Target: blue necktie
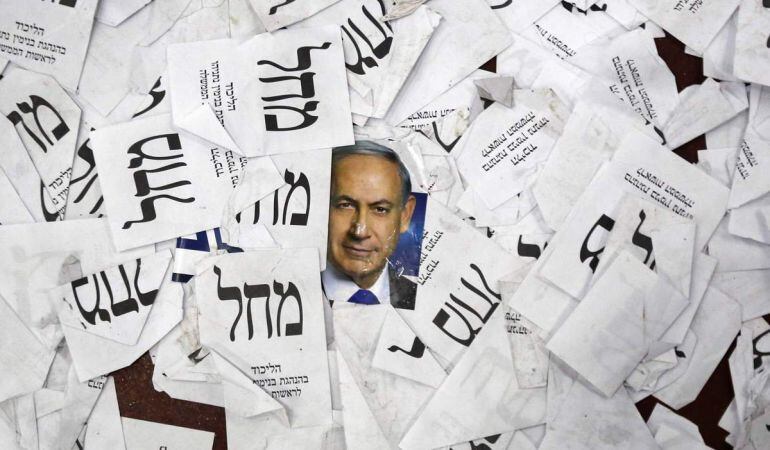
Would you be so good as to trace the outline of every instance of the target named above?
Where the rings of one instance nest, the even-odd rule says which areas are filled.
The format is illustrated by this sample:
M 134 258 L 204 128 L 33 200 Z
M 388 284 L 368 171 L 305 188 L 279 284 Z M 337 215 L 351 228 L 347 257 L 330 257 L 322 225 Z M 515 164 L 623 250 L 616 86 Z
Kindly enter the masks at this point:
M 380 303 L 375 294 L 370 291 L 362 289 L 360 289 L 352 295 L 348 301 L 352 303 L 367 305 L 372 305 Z

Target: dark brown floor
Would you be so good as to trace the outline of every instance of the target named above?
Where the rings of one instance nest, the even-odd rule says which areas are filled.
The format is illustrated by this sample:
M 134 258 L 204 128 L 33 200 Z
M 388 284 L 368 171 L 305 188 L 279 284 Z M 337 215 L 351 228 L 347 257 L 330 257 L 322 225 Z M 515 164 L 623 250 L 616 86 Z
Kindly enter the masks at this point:
M 224 410 L 217 407 L 172 399 L 164 393 L 155 392 L 152 385 L 152 362 L 147 354 L 132 365 L 114 373 L 121 416 L 215 432 L 214 449 L 222 450 L 227 449 Z M 732 386 L 726 355 L 697 399 L 678 412 L 697 424 L 707 445 L 717 450 L 732 448 L 723 441 L 728 434 L 718 427 L 717 423 L 733 397 Z M 680 91 L 689 85 L 702 83 L 704 79 L 701 59 L 684 53 L 684 45 L 671 36 L 656 41 L 660 55 L 673 71 Z M 690 162 L 697 161 L 697 151 L 705 148 L 705 138 L 701 136 L 674 151 Z M 646 421 L 657 401 L 653 398 L 649 398 L 636 405 Z M 496 64 L 494 59 L 481 67 L 493 71 Z M 733 344 L 727 354 L 732 352 Z

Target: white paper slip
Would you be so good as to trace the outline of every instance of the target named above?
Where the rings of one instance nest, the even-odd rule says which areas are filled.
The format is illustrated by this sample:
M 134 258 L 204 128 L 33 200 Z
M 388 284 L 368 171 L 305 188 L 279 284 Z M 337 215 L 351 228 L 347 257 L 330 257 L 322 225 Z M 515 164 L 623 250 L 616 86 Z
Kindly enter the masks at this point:
M 164 447 L 169 450 L 183 449 L 196 450 L 210 450 L 213 446 L 214 436 L 213 432 L 204 431 L 123 417 L 121 418 L 126 450 L 160 449 Z
M 770 136 L 770 89 L 755 84 L 750 87 L 748 120 L 738 154 L 738 159 L 735 168 L 729 204 L 730 208 L 736 208 L 761 197 L 770 191 L 770 182 L 762 175 L 764 166 L 770 162 L 770 150 L 768 150 L 768 143 Z
M 246 156 L 282 153 L 353 144 L 353 137 L 349 97 L 340 27 L 328 25 L 321 28 L 286 30 L 258 35 L 239 46 L 235 57 L 239 63 L 233 75 L 235 86 L 246 86 L 240 96 L 248 113 L 237 115 L 230 134 Z
M 123 249 L 154 243 L 218 226 L 228 197 L 238 183 L 240 173 L 247 160 L 230 151 L 211 146 L 173 127 L 170 115 L 135 120 L 100 129 L 93 133 L 91 141 L 106 208 L 116 247 Z
M 757 0 L 741 0 L 739 8 L 737 22 L 737 32 L 735 36 L 735 48 L 733 73 L 739 78 L 747 82 L 770 85 L 770 48 L 767 43 L 770 36 L 767 32 L 770 27 L 770 9 L 765 1 Z
M 38 2 L 32 3 L 22 0 L 2 0 L 0 4 L 0 56 L 28 69 L 53 76 L 64 86 L 73 91 L 77 89 L 90 38 L 94 15 L 97 8 L 97 0 L 62 0 L 54 2 Z
M 263 249 L 243 253 L 212 257 L 201 262 L 195 279 L 196 299 L 200 310 L 199 323 L 202 344 L 212 348 L 234 365 L 285 407 L 292 426 L 313 426 L 331 423 L 331 404 L 324 317 L 317 251 L 313 249 Z
M 135 345 L 150 313 L 161 284 L 166 276 L 171 257 L 171 253 L 167 250 L 157 254 L 141 258 L 77 279 L 50 292 L 49 296 L 55 308 L 58 308 L 59 318 L 62 325 L 84 330 L 95 335 L 128 345 Z
M 461 2 L 450 0 L 432 0 L 428 6 L 442 17 L 440 24 L 434 33 L 386 116 L 385 120 L 392 125 L 403 122 L 407 117 L 427 104 L 472 73 L 477 68 L 507 47 L 512 41 L 509 31 L 484 0 L 473 0 Z
M 675 37 L 701 55 L 707 46 L 733 13 L 741 0 L 727 0 L 715 2 L 710 2 L 698 0 L 631 0 L 632 5 Z
M 49 76 L 15 68 L 4 71 L 0 86 L 0 112 L 8 118 L 14 126 L 50 195 L 56 212 L 62 210 L 66 205 L 68 189 L 70 183 L 72 163 L 76 145 L 81 113 L 80 109 L 54 79 Z
M 0 206 L 0 224 L 7 224 L 30 223 L 35 221 L 19 196 L 11 181 L 0 166 L 0 198 L 4 199 Z
M 84 139 L 78 146 L 72 166 L 72 174 L 65 212 L 65 220 L 93 217 L 102 217 L 104 212 L 103 199 L 97 173 L 89 137 L 91 131 L 81 129 L 81 135 L 80 139 Z
M 487 2 L 505 24 L 511 31 L 519 33 L 523 31 L 554 7 L 560 1 L 556 0 L 487 0 Z
M 96 14 L 96 20 L 100 22 L 113 27 L 117 26 L 153 0 L 102 0 L 99 4 Z
M 496 208 L 524 189 L 525 174 L 531 172 L 548 157 L 549 153 L 562 130 L 569 114 L 565 106 L 550 90 L 519 90 L 514 92 L 514 108 L 509 108 L 496 102 L 480 114 L 460 141 L 457 148 L 452 152 L 458 152 L 457 163 L 461 173 L 474 189 L 484 203 L 490 208 Z
M 340 0 L 312 0 L 296 2 L 293 0 L 249 0 L 250 4 L 262 23 L 268 31 L 274 31 L 278 29 L 294 23 L 313 15 L 335 3 Z

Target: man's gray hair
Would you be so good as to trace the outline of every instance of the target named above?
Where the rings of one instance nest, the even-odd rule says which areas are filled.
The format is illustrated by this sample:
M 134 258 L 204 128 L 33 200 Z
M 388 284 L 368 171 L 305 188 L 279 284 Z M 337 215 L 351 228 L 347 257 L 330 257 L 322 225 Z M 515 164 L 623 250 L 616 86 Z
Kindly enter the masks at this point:
M 334 147 L 332 150 L 332 166 L 345 157 L 355 155 L 365 155 L 378 156 L 398 165 L 398 172 L 401 180 L 402 198 L 402 206 L 405 205 L 411 193 L 411 181 L 409 173 L 407 169 L 396 152 L 392 149 L 383 145 L 367 140 L 356 141 L 353 145 Z

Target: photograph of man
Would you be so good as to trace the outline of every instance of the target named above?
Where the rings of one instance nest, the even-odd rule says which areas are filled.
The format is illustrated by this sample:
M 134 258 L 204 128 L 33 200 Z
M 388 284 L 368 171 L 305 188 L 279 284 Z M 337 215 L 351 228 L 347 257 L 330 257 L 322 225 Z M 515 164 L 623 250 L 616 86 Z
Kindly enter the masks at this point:
M 409 173 L 397 154 L 391 148 L 369 141 L 358 141 L 353 145 L 333 148 L 332 161 L 328 232 L 327 266 L 322 276 L 324 291 L 331 302 L 350 302 L 369 305 L 373 304 L 390 303 L 396 308 L 413 309 L 417 288 L 414 282 L 396 272 L 390 258 L 399 243 L 400 235 L 408 230 L 415 208 L 416 199 L 411 193 L 411 182 Z

